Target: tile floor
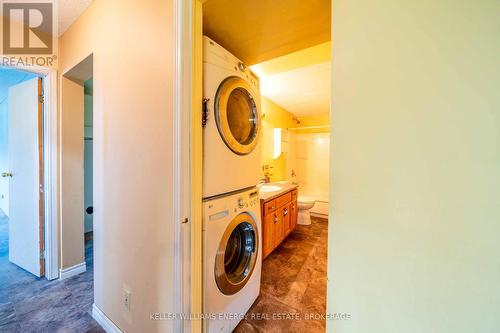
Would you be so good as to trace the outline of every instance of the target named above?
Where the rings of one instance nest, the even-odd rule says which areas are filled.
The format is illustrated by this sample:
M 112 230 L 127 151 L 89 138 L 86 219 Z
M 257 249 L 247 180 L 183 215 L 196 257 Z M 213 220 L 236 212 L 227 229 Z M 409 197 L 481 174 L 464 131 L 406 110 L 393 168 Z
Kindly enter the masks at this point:
M 327 233 L 328 223 L 326 219 L 312 218 L 312 224 L 308 226 L 298 225 L 294 231 L 283 241 L 281 245 L 270 254 L 263 263 L 262 271 L 261 294 L 247 314 L 247 318 L 240 323 L 234 331 L 238 333 L 248 333 L 301 332 L 325 332 L 325 320 L 320 319 L 312 320 L 305 320 L 306 315 L 313 314 L 326 314 L 326 277 L 327 255 Z M 272 313 L 294 314 L 297 316 L 286 320 L 272 320 Z
M 11 333 L 21 332 L 26 333 L 38 332 L 42 333 L 57 333 L 104 332 L 91 315 L 93 299 L 93 255 L 92 240 L 88 240 L 85 245 L 85 252 L 87 267 L 87 272 L 62 281 L 58 280 L 48 281 L 44 278 L 38 278 L 9 262 L 8 257 L 8 219 L 0 217 L 0 332 Z
M 327 221 L 323 219 L 313 218 L 312 224 L 308 226 L 299 225 L 263 263 L 262 273 L 261 294 L 248 313 L 248 318 L 242 321 L 234 331 L 238 333 L 259 332 L 263 333 L 286 332 L 325 332 L 325 320 L 303 320 L 306 314 L 325 314 L 326 296 Z M 12 333 L 21 332 L 25 333 L 38 332 L 50 333 L 104 332 L 91 316 L 91 309 L 93 301 L 93 272 L 92 241 L 86 241 L 87 272 L 62 281 L 49 281 L 37 278 L 12 264 L 8 260 L 8 251 L 7 220 L 0 217 L 0 332 Z M 301 319 L 272 320 L 272 313 L 298 314 Z M 256 318 L 257 314 L 268 316 L 269 319 Z

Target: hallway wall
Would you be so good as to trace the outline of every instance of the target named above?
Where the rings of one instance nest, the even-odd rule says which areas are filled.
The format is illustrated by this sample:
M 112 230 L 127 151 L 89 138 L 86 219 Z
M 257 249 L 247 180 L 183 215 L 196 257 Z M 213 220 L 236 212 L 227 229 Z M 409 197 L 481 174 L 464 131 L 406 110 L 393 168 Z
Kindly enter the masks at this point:
M 173 288 L 173 180 L 172 69 L 173 57 L 172 1 L 152 0 L 147 2 L 111 0 L 95 0 L 60 39 L 60 70 L 64 73 L 93 52 L 94 144 L 94 258 L 95 305 L 124 332 L 172 332 L 173 321 L 150 321 L 150 313 L 170 313 L 174 310 Z M 123 289 L 131 291 L 131 308 L 128 312 L 123 305 Z
M 328 321 L 330 332 L 345 333 L 498 332 L 500 325 L 500 241 L 500 81 L 499 0 L 468 1 L 348 0 L 334 0 L 333 5 L 333 91 L 331 169 L 333 223 L 329 224 L 329 313 L 350 313 L 351 319 Z
M 83 85 L 63 76 L 60 86 L 61 98 L 61 114 L 60 121 L 61 129 L 60 133 L 61 147 L 61 203 L 60 207 L 61 213 L 61 259 L 60 263 L 62 270 L 85 262 L 84 251 L 84 175 L 83 154 L 84 144 L 83 140 L 84 132 L 84 89 Z

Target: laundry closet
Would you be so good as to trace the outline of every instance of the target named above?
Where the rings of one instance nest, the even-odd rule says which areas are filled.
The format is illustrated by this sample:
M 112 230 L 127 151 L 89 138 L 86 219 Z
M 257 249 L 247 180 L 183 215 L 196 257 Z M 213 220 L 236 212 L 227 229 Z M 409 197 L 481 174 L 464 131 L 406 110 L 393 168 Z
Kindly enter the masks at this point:
M 315 0 L 310 3 L 291 1 L 287 6 L 275 1 L 250 2 L 242 1 L 209 0 L 203 4 L 203 104 L 201 124 L 203 128 L 203 313 L 218 314 L 204 321 L 204 332 L 244 332 L 246 326 L 267 327 L 270 322 L 250 318 L 262 307 L 279 300 L 291 312 L 307 306 L 306 291 L 311 288 L 320 293 L 326 285 L 326 232 L 328 221 L 328 198 L 330 83 L 331 54 L 329 1 Z M 307 327 L 324 329 L 324 320 L 299 322 Z M 325 312 L 326 292 L 317 296 L 319 304 L 316 312 Z M 300 294 L 297 304 L 289 303 L 293 293 Z M 312 257 L 320 255 L 320 262 L 312 263 Z M 296 325 L 285 321 L 279 325 Z

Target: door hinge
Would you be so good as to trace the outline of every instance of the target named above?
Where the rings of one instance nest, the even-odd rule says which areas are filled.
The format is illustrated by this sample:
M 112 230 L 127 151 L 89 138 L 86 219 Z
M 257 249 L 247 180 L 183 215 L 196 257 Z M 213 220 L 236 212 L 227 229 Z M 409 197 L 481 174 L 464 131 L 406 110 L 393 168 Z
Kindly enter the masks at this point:
M 211 100 L 208 98 L 204 98 L 203 101 L 202 118 L 202 126 L 203 128 L 206 126 L 208 119 L 208 102 Z
M 42 184 L 39 184 L 39 192 L 42 193 L 44 192 L 44 189 Z
M 45 250 L 41 252 L 40 253 L 40 260 L 46 259 L 45 258 Z
M 40 103 L 44 103 L 44 95 L 42 94 L 38 96 L 38 99 Z

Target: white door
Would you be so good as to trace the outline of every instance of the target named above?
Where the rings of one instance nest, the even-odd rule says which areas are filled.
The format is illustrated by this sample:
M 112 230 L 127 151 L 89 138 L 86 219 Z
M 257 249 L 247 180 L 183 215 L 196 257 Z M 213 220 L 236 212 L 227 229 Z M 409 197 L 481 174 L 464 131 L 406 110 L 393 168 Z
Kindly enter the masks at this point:
M 8 93 L 8 107 L 9 131 L 8 137 L 10 189 L 9 215 L 9 260 L 15 264 L 37 276 L 43 275 L 43 261 L 40 254 L 43 249 L 43 214 L 40 190 L 41 181 L 40 172 L 41 153 L 39 143 L 41 136 L 41 107 L 38 96 L 41 91 L 41 79 L 35 78 L 10 87 Z

